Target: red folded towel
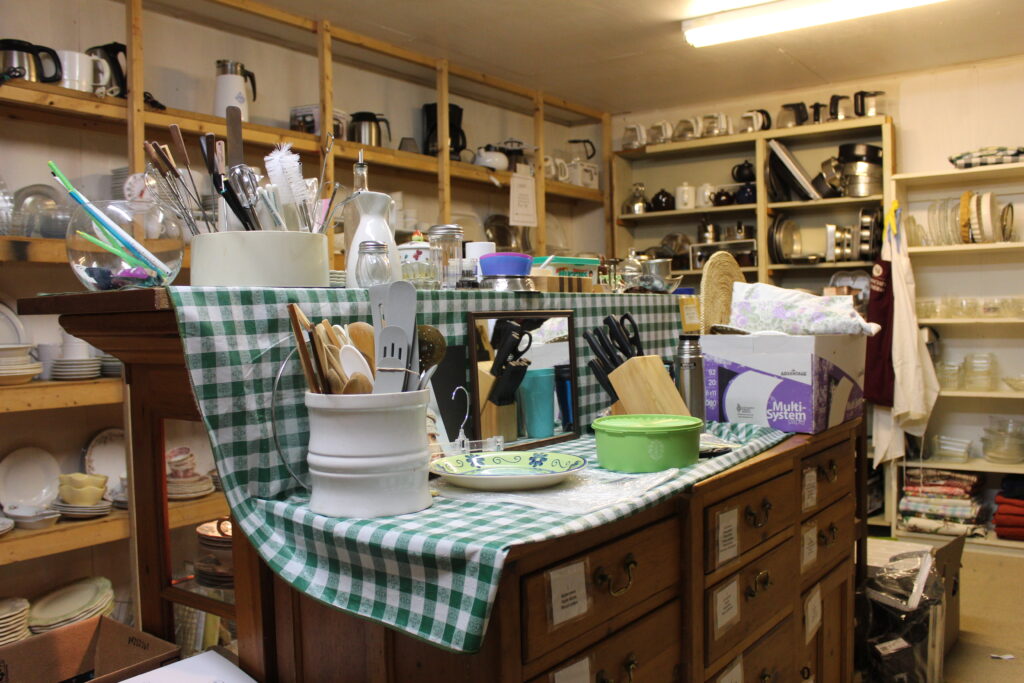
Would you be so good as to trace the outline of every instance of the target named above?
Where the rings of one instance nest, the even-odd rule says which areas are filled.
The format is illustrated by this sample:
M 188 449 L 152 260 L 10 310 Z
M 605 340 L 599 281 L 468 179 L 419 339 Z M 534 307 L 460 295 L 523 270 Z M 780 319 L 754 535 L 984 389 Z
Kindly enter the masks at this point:
M 1024 541 L 1024 528 L 1020 527 L 1006 527 L 996 525 L 995 530 L 997 537 L 1004 539 Z
M 1024 528 L 1024 515 L 1010 514 L 1002 512 L 1002 508 L 999 508 L 993 518 L 993 520 L 997 526 Z
M 1000 509 L 1006 509 L 1003 511 L 1015 514 L 1019 514 L 1024 515 L 1024 500 L 1015 499 L 1006 497 L 1001 494 L 997 494 L 995 500 Z

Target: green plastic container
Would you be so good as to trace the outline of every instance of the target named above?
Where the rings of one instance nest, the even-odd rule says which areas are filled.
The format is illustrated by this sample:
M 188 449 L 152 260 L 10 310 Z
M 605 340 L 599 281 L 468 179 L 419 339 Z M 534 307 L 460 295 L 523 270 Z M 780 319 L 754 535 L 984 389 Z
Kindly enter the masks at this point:
M 640 415 L 604 416 L 594 421 L 593 426 L 596 436 L 596 445 L 598 460 L 601 466 L 609 470 L 631 473 L 645 473 L 690 466 L 698 461 L 700 446 L 700 435 L 703 428 L 703 420 L 695 417 L 672 415 Z

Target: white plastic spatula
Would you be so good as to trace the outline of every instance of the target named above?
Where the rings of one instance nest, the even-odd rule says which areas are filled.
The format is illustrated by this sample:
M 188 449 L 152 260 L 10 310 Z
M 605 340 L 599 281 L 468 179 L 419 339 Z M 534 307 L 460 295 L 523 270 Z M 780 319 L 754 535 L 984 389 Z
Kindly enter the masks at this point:
M 379 345 L 380 351 L 377 363 L 377 373 L 374 384 L 374 394 L 402 392 L 406 381 L 409 347 L 409 340 L 404 330 L 395 326 L 388 326 L 383 329 Z
M 359 350 L 354 346 L 349 343 L 341 347 L 339 354 L 340 363 L 347 377 L 352 377 L 356 372 L 365 375 L 373 384 L 374 380 L 374 375 L 370 369 L 369 365 Z

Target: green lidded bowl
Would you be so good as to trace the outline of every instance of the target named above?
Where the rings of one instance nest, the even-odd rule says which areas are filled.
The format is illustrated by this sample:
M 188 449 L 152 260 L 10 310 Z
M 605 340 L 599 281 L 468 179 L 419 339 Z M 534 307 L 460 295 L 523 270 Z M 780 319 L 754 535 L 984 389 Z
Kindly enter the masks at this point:
M 596 434 L 596 447 L 599 464 L 605 469 L 630 473 L 656 472 L 672 468 L 686 467 L 697 462 L 700 448 L 700 436 L 704 423 L 700 418 L 675 415 L 651 415 L 638 414 L 601 417 L 594 421 L 592 426 Z

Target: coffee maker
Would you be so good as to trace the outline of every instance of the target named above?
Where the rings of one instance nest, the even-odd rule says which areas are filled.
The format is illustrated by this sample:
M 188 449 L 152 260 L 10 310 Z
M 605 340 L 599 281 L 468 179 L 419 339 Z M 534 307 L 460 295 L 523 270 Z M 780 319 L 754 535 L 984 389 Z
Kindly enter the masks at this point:
M 458 160 L 462 151 L 467 148 L 466 134 L 462 129 L 462 115 L 463 111 L 461 106 L 449 103 L 449 121 L 450 159 Z M 423 149 L 425 154 L 437 156 L 438 152 L 437 125 L 437 103 L 429 103 L 422 106 L 424 129 L 424 140 Z

